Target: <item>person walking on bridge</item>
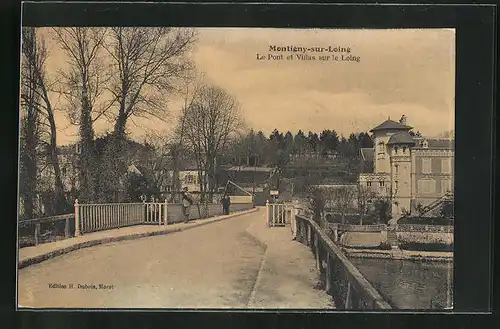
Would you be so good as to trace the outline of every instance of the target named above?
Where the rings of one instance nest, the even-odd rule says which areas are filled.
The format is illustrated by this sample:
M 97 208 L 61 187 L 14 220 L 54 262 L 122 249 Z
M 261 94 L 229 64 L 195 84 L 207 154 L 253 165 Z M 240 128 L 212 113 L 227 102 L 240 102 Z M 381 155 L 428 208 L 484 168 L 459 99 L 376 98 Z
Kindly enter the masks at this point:
M 230 200 L 229 196 L 224 196 L 221 201 L 223 209 L 223 213 L 224 215 L 228 215 L 229 214 Z
M 190 195 L 189 195 L 187 187 L 186 186 L 182 192 L 182 202 L 184 219 L 184 223 L 188 223 L 189 219 L 190 209 L 190 207 L 193 203 L 193 201 Z

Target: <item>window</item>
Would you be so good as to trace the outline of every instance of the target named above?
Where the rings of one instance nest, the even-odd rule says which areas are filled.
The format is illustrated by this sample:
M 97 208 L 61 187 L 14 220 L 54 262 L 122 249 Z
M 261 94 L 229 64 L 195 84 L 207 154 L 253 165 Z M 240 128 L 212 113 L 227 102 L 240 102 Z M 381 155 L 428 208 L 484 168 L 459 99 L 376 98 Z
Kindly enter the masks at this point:
M 399 165 L 397 164 L 395 164 L 395 172 L 398 173 L 399 167 Z
M 430 193 L 435 193 L 435 180 L 425 179 L 418 181 L 418 189 L 419 193 L 427 194 Z
M 62 167 L 61 169 L 61 173 L 64 175 L 66 175 L 67 172 L 66 167 Z
M 449 179 L 445 179 L 441 181 L 441 193 L 444 194 L 449 191 L 451 191 L 452 187 L 451 184 L 451 180 Z
M 185 180 L 186 184 L 193 184 L 193 183 L 194 178 L 193 175 L 186 175 L 186 176 Z
M 407 153 L 406 152 L 407 147 L 405 145 L 403 148 L 403 153 Z
M 446 158 L 441 160 L 441 172 L 443 173 L 450 174 L 451 172 L 451 160 L 450 158 Z
M 422 173 L 431 173 L 431 159 L 429 158 L 426 158 L 422 159 Z
M 80 143 L 76 143 L 75 148 L 76 155 L 77 154 L 81 154 L 81 147 Z
M 382 142 L 379 143 L 379 148 L 378 153 L 383 153 L 385 152 L 384 147 L 384 143 Z
M 385 182 L 384 181 L 380 181 L 379 184 L 380 187 L 384 187 L 385 186 Z
M 424 140 L 422 144 L 423 149 L 424 148 L 428 148 L 428 144 L 427 140 Z
M 396 189 L 397 191 L 398 187 L 398 181 L 394 181 L 394 186 Z
M 397 145 L 395 148 L 394 146 L 394 150 L 397 155 L 398 149 Z
M 371 183 L 370 181 L 366 183 L 368 187 L 371 187 L 372 185 L 372 181 Z

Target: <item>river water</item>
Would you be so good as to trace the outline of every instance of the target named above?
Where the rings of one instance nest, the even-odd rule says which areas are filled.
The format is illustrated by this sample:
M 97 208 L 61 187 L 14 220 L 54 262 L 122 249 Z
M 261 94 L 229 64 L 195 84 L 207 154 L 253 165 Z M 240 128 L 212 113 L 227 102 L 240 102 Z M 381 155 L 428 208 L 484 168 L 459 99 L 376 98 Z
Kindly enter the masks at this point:
M 451 306 L 452 296 L 452 287 L 453 267 L 452 263 L 430 262 L 421 262 L 406 260 L 376 259 L 368 259 L 354 258 L 350 260 L 392 307 L 399 309 L 440 309 L 446 306 L 448 302 Z

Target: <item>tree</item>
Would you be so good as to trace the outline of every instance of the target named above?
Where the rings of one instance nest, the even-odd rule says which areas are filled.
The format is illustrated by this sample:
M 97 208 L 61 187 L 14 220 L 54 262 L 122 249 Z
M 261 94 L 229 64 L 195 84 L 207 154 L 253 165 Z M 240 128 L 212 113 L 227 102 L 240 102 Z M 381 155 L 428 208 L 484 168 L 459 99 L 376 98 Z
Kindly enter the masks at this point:
M 54 111 L 49 95 L 49 84 L 45 69 L 45 63 L 48 57 L 48 54 L 43 37 L 38 39 L 35 28 L 29 28 L 23 28 L 22 43 L 22 49 L 23 61 L 29 68 L 31 73 L 23 76 L 26 80 L 24 87 L 29 88 L 33 94 L 33 98 L 29 101 L 36 101 L 40 109 L 38 113 L 43 115 L 43 119 L 49 129 L 48 140 L 43 142 L 45 154 L 47 158 L 48 164 L 52 167 L 54 176 L 54 198 L 55 203 L 54 212 L 65 212 L 68 206 L 66 201 L 63 187 L 57 147 L 57 131 L 55 122 Z M 26 97 L 25 93 L 22 97 Z
M 182 161 L 187 157 L 187 153 L 186 136 L 185 137 L 186 129 L 187 111 L 192 107 L 199 94 L 202 85 L 203 73 L 197 75 L 189 74 L 190 72 L 186 72 L 182 80 L 184 85 L 181 91 L 183 99 L 183 104 L 179 115 L 177 119 L 177 124 L 175 128 L 171 139 L 169 143 L 169 154 L 172 161 L 172 172 L 173 170 L 172 178 L 174 191 L 180 191 L 181 185 L 179 174 Z
M 357 197 L 357 189 L 350 186 L 343 186 L 332 189 L 331 194 L 331 199 L 332 203 L 337 210 L 340 211 L 342 218 L 340 223 L 345 224 L 345 217 L 348 211 L 352 209 Z
M 106 39 L 104 48 L 110 56 L 110 64 L 111 78 L 107 90 L 112 96 L 115 113 L 114 126 L 111 140 L 106 151 L 101 172 L 103 177 L 102 181 L 111 183 L 107 190 L 117 188 L 116 183 L 126 172 L 125 144 L 127 122 L 134 117 L 154 118 L 165 122 L 169 94 L 178 92 L 177 83 L 186 79 L 186 73 L 192 69 L 191 62 L 186 57 L 195 39 L 194 29 L 154 27 L 114 27 L 109 30 L 109 35 Z
M 377 218 L 377 223 L 381 224 L 379 223 L 387 224 L 391 218 L 391 202 L 389 198 L 378 198 L 374 203 L 374 209 L 375 215 Z
M 189 143 L 198 164 L 198 168 L 203 175 L 200 176 L 200 187 L 203 192 L 209 192 L 209 200 L 212 200 L 212 195 L 216 187 L 215 184 L 216 160 L 229 141 L 232 134 L 238 130 L 242 125 L 242 118 L 240 110 L 235 98 L 219 87 L 207 85 L 202 85 L 193 102 L 186 110 L 182 119 L 185 123 L 185 136 Z
M 284 137 L 284 148 L 286 151 L 286 152 L 290 154 L 292 152 L 293 146 L 294 137 L 290 131 L 287 131 Z
M 309 191 L 310 194 L 308 200 L 308 206 L 313 215 L 313 219 L 317 222 L 319 222 L 322 216 L 322 214 L 325 208 L 326 202 L 324 193 L 318 188 L 310 188 Z
M 89 202 L 97 201 L 97 175 L 99 171 L 96 154 L 94 147 L 94 134 L 93 123 L 108 111 L 115 100 L 106 101 L 102 100 L 108 78 L 106 71 L 106 64 L 103 59 L 102 54 L 104 42 L 106 35 L 106 28 L 72 27 L 68 28 L 52 28 L 54 38 L 58 43 L 68 59 L 69 67 L 68 71 L 60 71 L 61 85 L 59 92 L 65 97 L 67 104 L 67 113 L 71 123 L 79 125 L 79 132 L 81 151 L 79 158 L 79 165 L 80 199 Z
M 169 169 L 171 169 L 173 163 L 172 158 L 172 152 L 175 142 L 173 143 L 168 137 L 167 132 L 158 133 L 158 132 L 151 131 L 146 134 L 144 146 L 147 154 L 145 154 L 147 161 L 145 161 L 143 167 L 147 172 L 142 173 L 150 180 L 152 185 L 156 187 L 160 191 L 164 191 L 166 188 L 167 182 L 170 177 L 169 173 Z
M 145 117 L 143 116 L 153 117 L 163 120 L 163 115 L 166 109 L 166 93 L 175 91 L 174 81 L 184 78 L 185 72 L 191 70 L 192 66 L 186 56 L 195 40 L 195 34 L 194 29 L 154 27 L 115 27 L 110 29 L 110 36 L 106 42 L 105 48 L 111 57 L 111 68 L 113 72 L 113 77 L 109 90 L 118 104 L 118 111 L 114 127 L 114 134 L 119 137 L 124 137 L 127 121 L 132 116 Z
M 369 207 L 368 207 L 371 201 L 375 198 L 376 194 L 376 193 L 366 186 L 359 186 L 358 189 L 358 208 L 360 215 L 360 225 L 363 225 L 363 218 L 365 214 L 369 211 Z
M 317 133 L 312 133 L 314 132 L 309 131 L 308 136 L 308 144 L 309 148 L 312 152 L 316 152 L 318 151 L 319 143 L 320 142 Z
M 307 138 L 304 134 L 302 130 L 299 130 L 295 136 L 294 137 L 293 148 L 293 152 L 296 154 L 303 154 L 307 147 Z
M 325 154 L 336 150 L 339 142 L 338 137 L 338 136 L 335 130 L 323 130 L 323 131 L 320 135 L 319 140 L 320 138 L 320 148 L 322 153 Z
M 138 202 L 138 201 L 142 195 L 150 195 L 152 190 L 148 187 L 148 183 L 145 177 L 141 175 L 134 173 L 128 173 L 126 179 L 126 184 L 125 182 L 126 190 L 126 194 L 125 199 L 129 202 Z
M 23 32 L 21 78 L 21 112 L 20 135 L 20 176 L 21 184 L 19 184 L 20 194 L 23 206 L 23 215 L 27 218 L 34 218 L 34 204 L 36 196 L 37 182 L 37 148 L 40 142 L 41 127 L 40 116 L 40 92 L 36 72 L 36 68 L 31 61 L 27 60 L 26 55 L 30 55 L 37 50 L 29 48 L 36 47 L 36 43 L 33 42 L 34 36 L 29 34 L 34 33 L 33 28 L 23 28 Z

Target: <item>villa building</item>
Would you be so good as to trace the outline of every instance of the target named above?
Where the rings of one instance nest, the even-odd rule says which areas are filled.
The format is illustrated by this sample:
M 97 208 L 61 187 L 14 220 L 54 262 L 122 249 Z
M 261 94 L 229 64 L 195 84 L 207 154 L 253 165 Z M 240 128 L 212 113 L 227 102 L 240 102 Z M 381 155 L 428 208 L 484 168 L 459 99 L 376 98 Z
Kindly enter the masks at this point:
M 425 206 L 443 197 L 448 192 L 452 192 L 454 187 L 454 140 L 450 138 L 429 138 L 413 136 L 410 132 L 413 127 L 407 125 L 405 115 L 397 122 L 389 119 L 369 131 L 373 134 L 374 148 L 361 148 L 361 171 L 358 181 L 360 191 L 363 189 L 371 191 L 376 196 L 390 198 L 392 205 L 392 218 L 398 218 L 408 211 L 413 212 L 419 204 Z

